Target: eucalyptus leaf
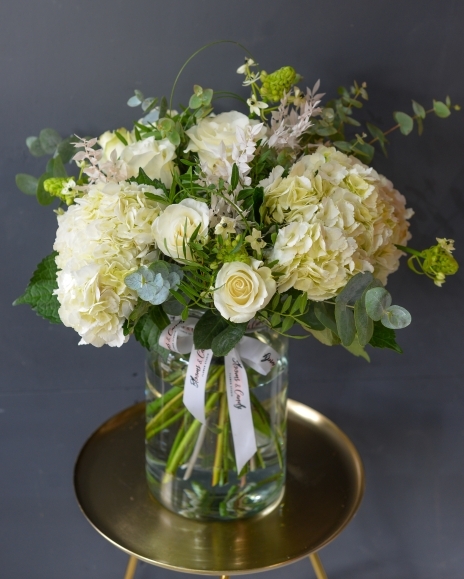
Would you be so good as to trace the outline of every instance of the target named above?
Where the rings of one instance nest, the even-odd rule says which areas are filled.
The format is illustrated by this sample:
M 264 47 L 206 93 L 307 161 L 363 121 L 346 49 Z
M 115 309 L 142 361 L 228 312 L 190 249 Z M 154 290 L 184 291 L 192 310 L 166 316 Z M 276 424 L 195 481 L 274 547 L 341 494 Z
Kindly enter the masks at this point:
M 399 126 L 400 130 L 402 134 L 407 135 L 413 130 L 414 122 L 413 118 L 409 115 L 405 113 L 401 112 L 394 112 L 393 116 Z
M 62 139 L 58 132 L 53 129 L 47 128 L 41 131 L 39 135 L 40 143 L 43 150 L 46 154 L 54 154 L 58 145 L 62 140 Z
M 337 325 L 336 323 L 334 306 L 330 304 L 326 304 L 323 302 L 317 302 L 314 307 L 315 316 L 323 325 L 325 327 L 329 329 L 337 335 Z
M 379 321 L 382 317 L 386 309 L 391 305 L 392 299 L 388 291 L 382 287 L 374 288 L 367 291 L 365 297 L 365 305 L 367 313 L 372 320 Z
M 36 157 L 40 157 L 45 155 L 46 153 L 43 149 L 41 145 L 40 141 L 38 137 L 29 137 L 26 139 L 26 143 L 28 147 L 31 154 Z
M 55 198 L 47 192 L 44 187 L 44 183 L 47 179 L 52 178 L 53 174 L 45 173 L 38 179 L 37 190 L 37 199 L 39 203 L 44 206 L 48 205 L 52 203 Z
M 434 99 L 433 104 L 433 108 L 436 115 L 441 118 L 445 118 L 449 116 L 451 114 L 450 110 L 446 104 L 440 101 L 435 101 Z
M 57 147 L 57 152 L 61 158 L 64 164 L 69 163 L 72 159 L 76 152 L 76 149 L 72 142 L 76 141 L 74 136 L 70 136 L 59 143 Z
M 340 302 L 352 305 L 362 296 L 365 290 L 372 282 L 373 278 L 372 273 L 368 272 L 358 273 L 350 279 L 342 291 L 336 298 L 335 302 Z
M 140 105 L 142 101 L 135 95 L 134 95 L 127 101 L 127 105 L 130 107 L 136 107 Z
M 350 143 L 345 141 L 336 141 L 332 143 L 334 144 L 333 145 L 340 150 L 345 153 L 350 154 L 352 150 L 352 147 Z
M 354 310 L 354 316 L 358 340 L 360 345 L 364 346 L 368 344 L 372 337 L 374 328 L 374 324 L 373 320 L 369 317 L 366 310 L 364 300 L 364 296 L 355 303 Z
M 21 173 L 16 175 L 15 180 L 17 187 L 24 193 L 28 195 L 37 195 L 38 179 L 30 175 Z
M 423 106 L 416 102 L 417 101 L 412 100 L 412 107 L 414 112 L 419 118 L 424 119 L 426 116 L 426 112 Z
M 53 159 L 54 160 L 53 167 L 53 177 L 58 178 L 63 178 L 67 177 L 67 173 L 62 160 L 60 156 L 58 156 Z
M 387 308 L 381 318 L 381 322 L 385 327 L 393 329 L 401 329 L 407 327 L 411 322 L 411 316 L 409 312 L 403 307 L 394 305 Z
M 316 317 L 315 310 L 315 303 L 311 301 L 309 306 L 308 311 L 298 318 L 298 322 L 301 322 L 303 326 L 316 331 L 322 331 L 325 327 L 320 320 Z
M 356 331 L 353 310 L 345 305 L 343 302 L 337 302 L 335 308 L 335 316 L 337 327 L 337 332 L 343 346 L 350 346 L 354 340 Z

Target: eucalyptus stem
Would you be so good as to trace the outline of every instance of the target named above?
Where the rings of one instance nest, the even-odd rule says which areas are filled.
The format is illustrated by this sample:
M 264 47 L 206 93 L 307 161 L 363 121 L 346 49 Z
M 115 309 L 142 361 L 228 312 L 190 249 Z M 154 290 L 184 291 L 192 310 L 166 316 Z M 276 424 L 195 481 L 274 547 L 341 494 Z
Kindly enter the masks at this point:
M 383 133 L 384 137 L 385 136 L 393 132 L 399 128 L 401 127 L 400 123 L 398 123 Z M 368 144 L 371 145 L 378 141 L 380 137 L 376 137 L 371 140 Z M 435 111 L 434 110 L 433 108 L 426 111 L 425 110 L 425 115 L 427 115 Z M 416 120 L 420 118 L 422 119 L 423 118 L 419 115 L 416 115 L 412 116 L 412 119 Z
M 225 373 L 221 373 L 219 380 L 219 387 L 218 391 L 221 396 L 218 421 L 218 427 L 220 431 L 217 436 L 216 449 L 214 462 L 212 476 L 212 486 L 216 486 L 220 481 L 220 477 L 222 468 L 223 448 L 224 427 L 227 419 L 227 401 L 225 393 Z

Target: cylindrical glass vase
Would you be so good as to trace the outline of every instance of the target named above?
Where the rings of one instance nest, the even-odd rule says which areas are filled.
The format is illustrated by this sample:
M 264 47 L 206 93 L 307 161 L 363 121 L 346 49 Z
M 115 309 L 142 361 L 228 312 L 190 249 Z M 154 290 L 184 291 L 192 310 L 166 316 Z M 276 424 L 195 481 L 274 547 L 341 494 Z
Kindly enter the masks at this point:
M 205 520 L 230 520 L 252 516 L 263 511 L 270 510 L 279 504 L 284 492 L 286 460 L 286 403 L 288 376 L 287 365 L 288 340 L 267 327 L 259 327 L 247 332 L 248 336 L 272 346 L 280 358 L 269 374 L 264 376 L 244 364 L 248 379 L 257 452 L 238 474 L 236 468 L 234 446 L 227 404 L 224 358 L 213 358 L 207 376 L 205 403 L 206 422 L 204 426 L 190 414 L 183 404 L 183 391 L 189 356 L 160 351 L 148 353 L 146 370 L 146 468 L 148 485 L 152 494 L 168 509 L 186 517 Z

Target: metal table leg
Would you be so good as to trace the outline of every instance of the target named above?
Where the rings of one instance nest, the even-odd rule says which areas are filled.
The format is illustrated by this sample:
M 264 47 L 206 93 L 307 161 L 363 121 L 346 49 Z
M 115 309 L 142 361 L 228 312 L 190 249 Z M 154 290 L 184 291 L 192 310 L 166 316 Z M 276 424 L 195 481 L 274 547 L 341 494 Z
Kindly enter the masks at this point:
M 134 577 L 138 561 L 138 560 L 135 556 L 131 555 L 129 559 L 125 574 L 124 579 L 133 579 Z
M 316 575 L 317 579 L 328 579 L 328 578 L 321 561 L 318 554 L 315 552 L 308 555 Z

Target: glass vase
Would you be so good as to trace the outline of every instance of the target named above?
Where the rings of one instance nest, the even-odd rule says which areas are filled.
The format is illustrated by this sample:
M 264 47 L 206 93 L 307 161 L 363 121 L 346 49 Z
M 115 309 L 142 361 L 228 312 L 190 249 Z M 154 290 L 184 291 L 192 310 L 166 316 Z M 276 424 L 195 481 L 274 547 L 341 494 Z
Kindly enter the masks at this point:
M 279 360 L 265 377 L 244 363 L 248 379 L 257 452 L 238 474 L 235 461 L 234 445 L 226 398 L 225 359 L 213 357 L 206 380 L 205 409 L 206 421 L 204 425 L 194 418 L 183 404 L 183 390 L 189 356 L 160 350 L 148 353 L 146 368 L 146 470 L 149 489 L 156 499 L 170 510 L 189 518 L 205 520 L 231 520 L 250 516 L 270 510 L 279 504 L 284 492 L 286 461 L 286 403 L 288 376 L 287 363 L 288 340 L 267 327 L 256 326 L 245 334 L 269 345 L 277 352 Z

